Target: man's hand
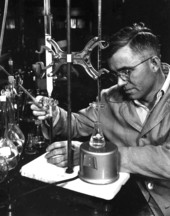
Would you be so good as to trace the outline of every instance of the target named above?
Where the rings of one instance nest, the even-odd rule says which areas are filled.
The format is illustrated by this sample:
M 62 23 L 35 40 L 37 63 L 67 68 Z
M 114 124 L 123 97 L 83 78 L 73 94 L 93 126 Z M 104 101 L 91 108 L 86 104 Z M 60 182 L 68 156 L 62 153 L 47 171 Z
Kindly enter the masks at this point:
M 37 105 L 33 103 L 34 104 L 31 104 L 30 108 L 33 110 L 33 114 L 40 120 L 44 120 L 48 118 L 49 116 L 49 111 L 48 107 L 43 105 L 42 101 L 45 100 L 43 99 L 48 97 L 40 96 L 38 96 L 37 95 L 36 100 L 39 105 L 38 107 Z
M 55 142 L 48 146 L 46 150 L 47 152 L 46 157 L 48 162 L 58 166 L 61 167 L 66 167 L 68 164 L 68 152 L 67 143 L 66 141 L 63 141 L 59 142 Z M 79 163 L 79 145 L 73 146 L 74 154 L 74 165 L 78 165 Z
M 48 118 L 52 115 L 53 119 L 57 122 L 57 121 L 59 117 L 58 114 L 59 114 L 58 101 L 51 98 L 46 97 L 42 96 L 37 96 L 35 100 L 36 100 L 36 103 L 33 103 L 30 108 L 33 110 L 33 114 L 40 120 L 44 120 Z M 52 112 L 50 116 L 50 113 L 50 106 L 52 106 Z M 58 115 L 58 118 L 57 117 Z

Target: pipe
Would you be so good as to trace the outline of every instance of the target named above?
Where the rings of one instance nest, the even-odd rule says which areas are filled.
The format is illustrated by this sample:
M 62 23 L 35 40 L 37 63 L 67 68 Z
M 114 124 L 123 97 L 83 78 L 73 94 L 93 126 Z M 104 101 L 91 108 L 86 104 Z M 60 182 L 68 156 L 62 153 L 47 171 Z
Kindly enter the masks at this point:
M 71 48 L 71 18 L 70 16 L 71 0 L 67 0 L 67 98 L 68 104 L 67 119 L 68 125 L 67 129 L 68 135 L 68 166 L 66 170 L 67 173 L 73 173 L 73 153 L 71 139 L 71 65 L 72 61 Z
M 5 0 L 4 11 L 2 25 L 1 33 L 0 40 L 0 56 L 1 58 L 2 49 L 4 34 L 6 21 L 8 6 L 8 0 Z

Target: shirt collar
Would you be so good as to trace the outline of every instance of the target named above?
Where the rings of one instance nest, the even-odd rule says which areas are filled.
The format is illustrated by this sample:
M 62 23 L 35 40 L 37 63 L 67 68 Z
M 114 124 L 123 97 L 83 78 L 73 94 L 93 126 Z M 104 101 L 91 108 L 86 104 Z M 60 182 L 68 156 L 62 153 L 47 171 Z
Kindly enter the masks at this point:
M 164 95 L 167 91 L 169 87 L 170 83 L 170 66 L 166 64 L 166 65 L 168 68 L 168 72 L 167 77 L 161 89 L 158 93 L 158 95 L 160 91 L 164 91 L 163 92 Z M 165 63 L 163 63 L 164 65 L 165 67 Z M 163 70 L 164 72 L 164 67 Z
M 170 83 L 170 65 L 166 64 L 167 63 L 162 63 L 162 69 L 165 75 L 167 75 L 166 79 L 161 89 L 158 91 L 157 96 L 156 103 L 158 102 L 167 91 L 169 87 Z M 140 106 L 144 108 L 144 107 L 147 108 L 137 100 L 134 100 L 134 103 L 138 106 Z

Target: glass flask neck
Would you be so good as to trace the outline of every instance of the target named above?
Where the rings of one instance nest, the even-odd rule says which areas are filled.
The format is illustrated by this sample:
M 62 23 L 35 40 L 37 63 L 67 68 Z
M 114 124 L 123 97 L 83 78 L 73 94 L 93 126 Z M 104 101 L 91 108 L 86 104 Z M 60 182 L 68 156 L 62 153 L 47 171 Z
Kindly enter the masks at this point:
M 6 125 L 9 124 L 15 124 L 15 111 L 14 106 L 10 97 L 7 97 L 6 104 Z

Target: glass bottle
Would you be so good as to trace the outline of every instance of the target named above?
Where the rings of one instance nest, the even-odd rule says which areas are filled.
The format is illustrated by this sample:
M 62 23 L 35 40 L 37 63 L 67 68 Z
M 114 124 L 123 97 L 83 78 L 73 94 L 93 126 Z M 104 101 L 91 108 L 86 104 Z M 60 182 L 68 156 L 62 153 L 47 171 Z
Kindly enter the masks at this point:
M 90 139 L 89 144 L 91 147 L 96 148 L 100 148 L 104 147 L 106 143 L 105 144 L 105 140 L 102 129 L 102 125 L 101 122 L 98 121 L 94 123 L 94 127 L 93 132 Z

